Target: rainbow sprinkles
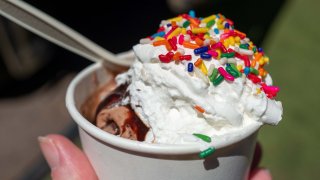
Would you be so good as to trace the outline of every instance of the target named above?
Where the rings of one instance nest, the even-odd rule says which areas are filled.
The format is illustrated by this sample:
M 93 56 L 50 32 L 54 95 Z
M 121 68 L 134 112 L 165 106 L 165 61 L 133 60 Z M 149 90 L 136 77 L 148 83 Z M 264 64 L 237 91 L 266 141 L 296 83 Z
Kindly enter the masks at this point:
M 268 73 L 265 69 L 265 65 L 269 64 L 269 59 L 265 54 L 262 48 L 258 48 L 245 34 L 234 28 L 234 23 L 221 14 L 216 14 L 203 18 L 196 17 L 194 11 L 191 11 L 187 14 L 182 14 L 176 17 L 162 21 L 157 32 L 150 36 L 140 40 L 140 44 L 150 44 L 156 47 L 163 46 L 167 52 L 163 54 L 159 54 L 156 63 L 173 63 L 178 64 L 183 63 L 186 67 L 186 71 L 191 75 L 198 77 L 206 82 L 211 83 L 214 87 L 219 85 L 224 81 L 231 83 L 237 78 L 247 78 L 253 83 L 257 85 L 257 94 L 265 93 L 267 97 L 271 99 L 275 98 L 280 89 L 277 86 L 267 85 L 265 79 Z M 207 149 L 204 149 L 199 155 L 200 158 L 205 158 L 210 155 L 215 151 L 214 147 L 210 146 L 211 138 L 203 134 L 194 134 L 195 138 L 201 141 L 208 143 Z M 205 113 L 205 109 L 195 104 L 194 109 L 199 113 Z
M 209 80 L 214 86 L 218 86 L 223 81 L 227 81 L 232 82 L 236 78 L 244 77 L 249 79 L 254 83 L 261 86 L 256 93 L 264 92 L 269 99 L 275 98 L 280 89 L 275 86 L 269 86 L 263 81 L 268 73 L 263 67 L 269 63 L 269 59 L 265 54 L 262 48 L 258 48 L 246 35 L 246 34 L 235 29 L 233 21 L 220 14 L 216 14 L 203 18 L 196 17 L 194 11 L 191 11 L 187 14 L 182 14 L 176 17 L 162 21 L 160 26 L 157 32 L 150 36 L 140 40 L 140 44 L 151 44 L 154 46 L 164 46 L 167 50 L 167 54 L 160 54 L 158 57 L 160 63 L 186 63 L 186 69 L 190 74 L 194 73 L 199 77 L 205 80 Z M 191 63 L 192 55 L 185 53 L 184 49 L 193 49 L 194 55 L 198 56 L 197 60 Z M 219 61 L 219 67 L 212 63 L 209 61 Z

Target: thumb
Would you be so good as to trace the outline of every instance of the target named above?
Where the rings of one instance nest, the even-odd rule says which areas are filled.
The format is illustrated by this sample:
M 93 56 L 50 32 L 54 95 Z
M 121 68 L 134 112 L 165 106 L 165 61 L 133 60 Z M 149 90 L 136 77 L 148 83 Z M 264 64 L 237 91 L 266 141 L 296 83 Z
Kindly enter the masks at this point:
M 44 137 L 39 137 L 38 139 L 40 146 L 41 150 L 51 169 L 51 175 L 53 180 L 61 180 L 65 179 L 78 180 L 94 180 L 98 179 L 89 161 L 83 152 L 69 140 L 63 136 L 59 135 L 52 134 Z

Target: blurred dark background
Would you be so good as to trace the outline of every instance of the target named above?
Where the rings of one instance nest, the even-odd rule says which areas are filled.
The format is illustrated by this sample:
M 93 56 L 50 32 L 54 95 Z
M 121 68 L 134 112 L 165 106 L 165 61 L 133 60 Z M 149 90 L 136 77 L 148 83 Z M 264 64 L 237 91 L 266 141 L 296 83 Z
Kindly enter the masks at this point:
M 117 1 L 107 2 L 94 0 L 84 2 L 48 1 L 25 0 L 27 2 L 81 33 L 104 48 L 114 53 L 130 50 L 133 45 L 139 42 L 139 39 L 150 35 L 156 31 L 161 20 L 173 17 L 181 13 L 187 13 L 191 9 L 195 10 L 197 16 L 207 16 L 213 14 L 221 13 L 235 22 L 235 28 L 246 33 L 255 44 L 265 49 L 271 60 L 271 65 L 269 69 L 278 86 L 284 87 L 280 93 L 279 98 L 284 104 L 284 118 L 278 127 L 268 127 L 260 133 L 259 137 L 265 152 L 262 164 L 270 169 L 276 179 L 301 179 L 299 165 L 294 166 L 294 154 L 286 153 L 291 151 L 301 155 L 288 134 L 293 134 L 291 127 L 300 127 L 298 121 L 304 119 L 303 109 L 298 108 L 303 105 L 292 102 L 297 92 L 293 93 L 289 87 L 296 85 L 294 81 L 289 80 L 302 78 L 299 74 L 300 63 L 292 65 L 293 58 L 303 54 L 307 54 L 308 50 L 296 45 L 302 43 L 309 45 L 317 45 L 315 39 L 320 40 L 318 30 L 320 25 L 315 25 L 314 18 L 320 15 L 316 9 L 320 4 L 311 0 L 306 1 L 298 0 L 283 0 L 257 1 L 249 0 L 237 1 L 229 0 L 195 1 L 191 0 L 171 1 Z M 0 156 L 0 179 L 42 179 L 47 177 L 49 170 L 40 153 L 36 137 L 50 133 L 60 133 L 77 142 L 78 138 L 77 129 L 66 111 L 64 104 L 65 91 L 70 80 L 81 70 L 92 62 L 57 46 L 21 28 L 0 16 L 0 141 L 1 145 Z M 315 177 L 316 169 L 311 167 L 308 177 Z M 312 166 L 320 165 L 308 157 L 308 165 Z M 291 142 L 289 146 L 284 145 L 284 141 Z M 302 52 L 297 51 L 298 47 L 306 50 Z M 305 117 L 311 119 L 318 116 L 314 115 Z M 304 162 L 301 156 L 299 162 Z M 297 111 L 302 113 L 295 116 Z M 313 57 L 307 56 L 310 61 Z M 316 98 L 310 101 L 315 102 Z M 316 108 L 320 106 L 312 106 Z M 302 151 L 306 153 L 310 151 Z

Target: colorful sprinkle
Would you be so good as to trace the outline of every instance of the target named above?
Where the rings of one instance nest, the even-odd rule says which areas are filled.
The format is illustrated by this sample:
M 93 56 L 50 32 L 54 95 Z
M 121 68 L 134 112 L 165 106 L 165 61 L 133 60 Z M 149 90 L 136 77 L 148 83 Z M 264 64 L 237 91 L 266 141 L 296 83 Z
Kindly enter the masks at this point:
M 244 72 L 247 76 L 250 72 L 250 67 L 245 67 L 244 70 Z
M 197 37 L 196 39 L 195 37 L 195 41 L 197 45 L 202 46 L 204 43 L 202 39 L 201 41 L 201 39 Z
M 203 63 L 201 58 L 198 58 L 197 61 L 194 62 L 194 65 L 197 67 L 201 67 L 199 66 Z
M 234 30 L 236 36 L 238 36 L 242 39 L 244 39 L 246 36 L 246 34 L 237 30 Z
M 256 83 L 260 83 L 261 81 L 261 79 L 255 75 L 251 73 L 247 75 L 247 76 L 252 82 L 256 84 Z
M 208 55 L 209 53 L 212 57 L 217 58 L 219 54 L 217 54 L 219 53 L 215 51 L 210 49 L 209 51 L 208 49 Z
M 212 138 L 208 136 L 203 134 L 193 133 L 193 135 L 202 140 L 209 143 L 213 140 L 210 139 Z
M 252 67 L 250 69 L 250 73 L 252 73 L 256 75 L 259 75 L 259 71 L 256 69 Z
M 161 32 L 158 32 L 154 34 L 151 36 L 153 38 L 158 37 L 162 37 L 166 34 L 165 33 L 164 31 L 159 31 Z
M 201 72 L 205 75 L 209 74 L 208 73 L 208 71 L 206 65 L 202 62 L 199 68 L 200 68 Z
M 248 56 L 239 54 L 240 53 L 236 53 L 235 56 L 236 57 L 244 61 L 244 63 L 246 67 L 250 67 L 250 63 L 251 64 Z
M 173 57 L 173 60 L 177 61 L 180 60 L 180 56 L 183 55 L 181 53 L 177 51 L 177 53 L 176 51 Z
M 207 53 L 201 53 L 200 56 L 202 59 L 209 59 L 213 56 Z
M 198 111 L 198 112 L 203 113 L 206 111 L 201 107 L 197 105 L 193 107 Z
M 191 30 L 193 34 L 194 33 L 195 34 L 204 33 L 208 32 L 208 28 L 195 28 Z
M 221 75 L 227 80 L 232 81 L 234 81 L 234 77 L 227 72 L 224 68 L 220 67 L 219 66 L 218 70 Z
M 189 12 L 189 16 L 193 18 L 197 17 L 196 16 L 195 11 L 194 10 L 190 10 Z
M 194 69 L 193 64 L 194 63 L 188 63 L 188 64 L 187 68 L 188 72 L 193 72 L 193 67 Z
M 211 82 L 214 84 L 212 85 L 216 86 L 220 84 L 224 79 L 224 76 L 220 75 L 219 76 Z
M 235 56 L 235 53 L 233 52 L 229 52 L 231 53 L 222 53 L 221 55 L 221 59 L 222 57 L 231 58 Z
M 240 77 L 241 75 L 241 73 L 238 69 L 235 64 L 230 64 L 230 66 L 233 70 L 237 72 L 238 75 L 236 76 Z
M 220 30 L 219 32 L 219 29 L 215 28 L 214 31 L 215 34 L 219 34 Z
M 200 21 L 203 23 L 207 23 L 211 21 L 216 19 L 216 15 L 213 15 L 209 16 L 205 18 L 204 18 Z
M 206 25 L 207 28 L 211 28 L 215 23 L 215 20 L 210 20 L 212 21 L 209 21 Z
M 153 42 L 153 46 L 167 45 L 166 44 L 168 43 L 167 40 L 158 40 L 160 41 L 155 41 Z
M 191 18 L 190 16 L 189 21 L 190 21 L 190 25 L 194 25 L 196 28 L 200 23 L 200 21 L 195 18 Z
M 230 27 L 230 24 L 228 23 L 226 23 L 224 27 L 227 29 L 231 28 Z
M 227 49 L 225 47 L 221 42 L 218 42 L 210 47 L 213 49 L 219 49 L 224 53 L 228 52 L 227 51 Z
M 202 159 L 207 157 L 211 155 L 215 152 L 216 149 L 213 147 L 209 147 L 209 148 L 199 153 L 199 158 L 203 158 Z
M 240 75 L 237 71 L 232 68 L 230 64 L 227 64 L 226 71 L 231 75 L 236 78 L 239 77 L 240 77 Z
M 205 46 L 198 48 L 194 49 L 194 53 L 197 55 L 208 51 L 208 47 L 206 46 Z
M 190 55 L 181 55 L 179 58 L 179 60 L 187 60 L 188 61 L 192 59 L 192 56 Z
M 181 46 L 183 44 L 184 40 L 184 35 L 180 35 L 178 39 L 178 42 Z
M 175 30 L 174 28 L 174 32 L 173 30 L 169 35 L 169 32 L 166 38 L 168 39 L 172 39 L 171 38 L 180 34 L 182 30 L 181 28 L 176 28 Z
M 216 78 L 218 74 L 218 69 L 214 68 L 211 73 L 209 77 L 210 81 L 213 83 Z
M 275 97 L 280 90 L 280 88 L 276 86 L 268 86 L 264 84 L 262 84 L 262 88 L 264 92 L 268 95 L 268 97 L 272 98 Z
M 177 50 L 176 41 L 175 43 L 173 39 L 174 38 L 168 40 L 168 41 L 172 49 L 175 51 Z
M 183 45 L 185 48 L 194 49 L 199 48 L 199 45 L 189 42 L 185 41 L 184 40 Z
M 174 30 L 178 28 L 177 26 L 173 27 L 164 35 L 165 40 L 166 39 L 168 39 L 168 37 Z
M 161 54 L 160 56 L 159 54 L 159 58 L 161 62 L 166 63 L 172 62 L 171 61 L 170 57 L 169 57 L 165 55 Z
M 190 21 L 186 21 L 183 23 L 183 27 L 186 28 L 190 25 Z
M 243 49 L 248 49 L 249 47 L 249 45 L 247 44 L 240 44 L 240 46 L 239 47 Z

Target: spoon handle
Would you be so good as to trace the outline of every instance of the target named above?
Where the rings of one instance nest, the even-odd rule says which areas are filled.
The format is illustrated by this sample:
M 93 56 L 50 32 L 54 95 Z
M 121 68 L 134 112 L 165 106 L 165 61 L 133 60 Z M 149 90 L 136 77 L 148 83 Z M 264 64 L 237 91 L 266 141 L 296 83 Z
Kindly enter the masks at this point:
M 115 71 L 121 71 L 125 69 L 131 65 L 134 59 L 126 59 L 120 58 L 116 55 L 104 49 L 98 45 L 74 30 L 41 11 L 30 5 L 25 2 L 18 0 L 0 0 L 0 14 L 30 31 L 50 41 L 55 44 L 60 46 L 72 52 L 95 62 L 100 62 L 105 61 L 104 63 L 110 70 Z

